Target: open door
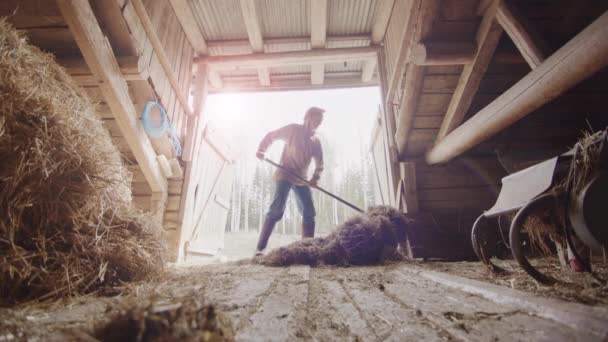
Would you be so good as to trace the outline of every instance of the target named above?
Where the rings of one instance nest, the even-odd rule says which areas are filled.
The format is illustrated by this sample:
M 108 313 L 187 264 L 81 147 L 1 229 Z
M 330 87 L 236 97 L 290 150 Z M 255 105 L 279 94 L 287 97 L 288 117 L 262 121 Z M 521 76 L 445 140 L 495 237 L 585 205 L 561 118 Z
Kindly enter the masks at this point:
M 185 209 L 188 217 L 182 231 L 183 256 L 186 260 L 189 255 L 200 255 L 214 256 L 224 245 L 224 235 L 230 203 L 229 198 L 232 186 L 234 167 L 229 151 L 221 136 L 216 135 L 212 129 L 207 127 L 201 140 L 200 147 L 197 157 L 197 166 L 192 179 L 194 183 L 193 198 Z
M 379 107 L 376 121 L 372 132 L 372 136 L 370 144 L 370 151 L 373 162 L 374 184 L 374 196 L 376 204 L 389 205 L 394 205 L 394 192 L 391 174 L 390 152 L 386 126 L 383 113 L 381 107 Z

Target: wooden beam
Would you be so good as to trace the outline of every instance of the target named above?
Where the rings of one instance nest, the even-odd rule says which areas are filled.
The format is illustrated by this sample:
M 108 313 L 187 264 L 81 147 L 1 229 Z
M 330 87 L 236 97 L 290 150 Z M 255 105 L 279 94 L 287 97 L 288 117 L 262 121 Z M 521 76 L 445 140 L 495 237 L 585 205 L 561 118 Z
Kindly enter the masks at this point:
M 129 0 L 133 5 L 135 10 L 141 21 L 148 38 L 152 44 L 155 53 L 180 103 L 185 114 L 189 116 L 193 115 L 189 104 L 187 98 L 183 93 L 174 72 L 170 61 L 164 51 L 165 48 L 160 40 L 143 4 L 141 0 Z
M 372 86 L 377 86 L 378 82 L 376 78 L 372 78 L 369 82 L 363 83 L 358 72 L 353 73 L 340 73 L 341 76 L 337 77 L 331 76 L 335 73 L 328 73 L 324 83 L 320 85 L 312 85 L 310 82 L 310 74 L 299 74 L 300 77 L 294 79 L 293 74 L 287 75 L 276 75 L 273 79 L 272 85 L 268 87 L 260 87 L 257 78 L 247 77 L 226 77 L 224 83 L 223 88 L 210 88 L 209 93 L 234 92 L 269 91 L 304 90 L 311 89 L 322 89 L 345 88 Z M 341 74 L 353 74 L 348 76 Z
M 194 12 L 187 0 L 169 0 L 172 7 L 180 23 L 189 42 L 198 54 L 208 54 L 208 47 L 194 16 Z
M 381 44 L 383 41 L 394 4 L 395 0 L 384 0 L 379 3 L 376 12 L 374 16 L 372 27 L 371 42 L 373 44 Z
M 477 52 L 473 60 L 470 64 L 465 65 L 457 86 L 453 94 L 442 124 L 436 138 L 437 143 L 458 126 L 463 120 L 466 113 L 469 109 L 473 99 L 478 90 L 481 81 L 491 61 L 503 30 L 495 20 L 496 6 L 496 2 L 488 8 L 481 22 L 476 36 L 477 44 Z
M 207 63 L 213 70 L 233 70 L 245 68 L 257 68 L 262 66 L 273 67 L 322 63 L 357 61 L 376 57 L 379 47 L 359 47 L 357 48 L 346 48 L 322 49 L 303 51 L 278 52 L 274 53 L 263 53 L 244 55 L 199 57 L 195 59 L 195 63 Z
M 245 24 L 250 44 L 254 53 L 264 53 L 264 46 L 261 26 L 260 23 L 260 17 L 258 13 L 256 2 L 255 0 L 240 0 L 241 11 Z M 268 67 L 258 67 L 258 74 L 261 85 L 268 86 L 270 85 L 270 76 Z
M 412 47 L 426 38 L 430 32 L 438 11 L 439 5 L 438 0 L 424 0 L 419 4 L 419 8 L 415 11 L 416 15 L 412 18 L 415 28 L 412 32 L 408 45 L 407 60 L 408 61 L 402 97 L 399 110 L 399 116 L 397 122 L 396 142 L 400 160 L 404 156 L 406 148 L 409 133 L 411 129 L 413 119 L 419 95 L 421 91 L 424 77 L 424 67 L 416 65 L 409 60 L 411 53 Z
M 264 44 L 269 45 L 281 45 L 306 44 L 311 42 L 310 36 L 301 36 L 299 37 L 288 37 L 264 38 Z M 249 40 L 243 39 L 238 39 L 234 40 L 211 40 L 207 41 L 208 48 L 216 48 L 239 47 L 239 48 L 250 47 L 250 43 Z M 331 35 L 326 37 L 326 43 L 331 42 L 342 42 L 346 43 L 349 42 L 358 43 L 361 41 L 371 41 L 371 36 L 368 34 L 356 34 L 354 35 Z
M 405 162 L 400 164 L 401 170 L 401 175 L 403 182 L 401 195 L 403 196 L 403 200 L 405 205 L 404 209 L 406 213 L 414 214 L 419 211 L 419 207 L 417 191 L 416 168 L 415 162 Z
M 496 18 L 498 22 L 509 36 L 531 68 L 534 69 L 543 62 L 548 54 L 548 50 L 547 45 L 523 14 L 519 12 L 515 6 L 508 0 L 500 0 L 496 12 Z
M 608 11 L 601 16 L 513 86 L 467 121 L 444 138 L 427 153 L 426 158 L 427 163 L 432 164 L 446 162 L 496 134 L 557 97 L 608 65 Z
M 218 71 L 211 68 L 208 68 L 208 80 L 212 87 L 215 88 L 222 88 L 223 86 L 223 82 L 221 76 Z
M 119 56 L 132 56 L 136 55 L 136 50 L 126 22 L 122 14 L 121 7 L 117 1 L 97 0 L 91 0 L 90 2 L 95 14 L 99 21 L 100 26 L 112 44 L 114 53 Z
M 372 26 L 371 43 L 373 45 L 378 45 L 383 42 L 386 31 L 395 0 L 386 0 L 380 2 L 377 9 L 374 17 Z M 365 60 L 363 67 L 361 76 L 363 82 L 369 81 L 373 76 L 377 63 L 377 59 Z
M 167 180 L 163 177 L 156 159 L 156 155 L 144 130 L 129 96 L 128 87 L 121 74 L 119 67 L 108 42 L 101 30 L 90 5 L 87 0 L 57 0 L 58 5 L 65 20 L 73 34 L 85 60 L 94 73 L 103 82 L 99 85 L 105 99 L 115 116 L 116 121 L 120 129 L 143 172 L 148 183 L 153 192 L 167 192 Z
M 413 46 L 411 54 L 411 62 L 420 65 L 463 65 L 471 63 L 474 59 L 476 54 L 476 47 L 474 44 L 453 42 L 442 42 L 440 43 L 419 43 Z
M 208 92 L 207 79 L 207 65 L 198 65 L 196 73 L 193 79 L 193 95 L 192 93 L 195 117 L 187 117 L 187 129 L 186 140 L 182 156 L 182 160 L 188 162 L 192 160 L 195 155 L 196 150 L 194 143 L 203 123 L 203 113 L 202 113 Z
M 414 31 L 419 9 L 422 1 L 420 0 L 402 0 L 406 3 L 405 12 L 407 16 L 403 19 L 402 25 L 405 27 L 402 44 L 399 46 L 396 60 L 391 63 L 395 66 L 393 71 L 389 76 L 388 84 L 387 88 L 385 101 L 389 105 L 393 103 L 398 84 L 407 65 L 407 59 L 409 50 L 409 46 L 413 31 Z
M 140 80 L 147 79 L 148 75 L 148 71 L 143 68 L 140 57 L 134 56 L 127 56 L 125 57 L 116 57 L 120 70 L 125 80 Z M 65 68 L 66 72 L 72 76 L 86 77 L 87 76 L 99 84 L 99 81 L 91 71 L 86 62 L 80 57 L 57 57 L 56 60 L 61 66 Z
M 311 36 L 311 47 L 314 49 L 324 49 L 326 44 L 327 28 L 327 0 L 310 0 Z M 325 71 L 324 64 L 321 63 L 311 64 L 311 83 L 314 85 L 321 85 L 324 81 Z
M 370 60 L 365 60 L 362 68 L 361 77 L 361 81 L 364 82 L 368 82 L 372 80 L 377 63 L 377 59 L 368 59 Z

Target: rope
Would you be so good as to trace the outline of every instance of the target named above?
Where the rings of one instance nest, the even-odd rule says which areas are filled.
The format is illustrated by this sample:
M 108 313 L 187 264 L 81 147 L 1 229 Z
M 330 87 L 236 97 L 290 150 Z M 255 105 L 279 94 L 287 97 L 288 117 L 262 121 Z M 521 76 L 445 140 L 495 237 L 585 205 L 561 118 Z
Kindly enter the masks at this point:
M 142 124 L 147 135 L 153 138 L 161 138 L 168 132 L 171 142 L 171 144 L 175 152 L 178 157 L 182 155 L 182 148 L 174 128 L 171 123 L 163 106 L 159 103 L 155 101 L 148 101 L 145 106 L 141 115 Z M 161 123 L 157 126 L 150 120 L 150 112 L 155 106 L 161 114 Z

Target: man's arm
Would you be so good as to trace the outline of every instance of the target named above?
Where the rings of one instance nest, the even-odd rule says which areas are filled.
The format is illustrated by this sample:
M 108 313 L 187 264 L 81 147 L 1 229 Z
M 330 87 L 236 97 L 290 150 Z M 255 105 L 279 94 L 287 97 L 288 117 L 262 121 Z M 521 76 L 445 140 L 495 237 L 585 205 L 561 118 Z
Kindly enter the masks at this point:
M 312 186 L 316 186 L 319 179 L 324 168 L 323 154 L 321 144 L 317 139 L 317 143 L 313 154 L 313 159 L 315 163 L 315 167 L 312 178 L 311 178 L 310 182 Z
M 281 140 L 279 139 L 285 140 L 291 129 L 291 125 L 287 125 L 276 130 L 270 132 L 266 134 L 266 135 L 259 144 L 258 149 L 256 155 L 258 159 L 264 159 L 264 154 L 269 146 L 276 140 Z

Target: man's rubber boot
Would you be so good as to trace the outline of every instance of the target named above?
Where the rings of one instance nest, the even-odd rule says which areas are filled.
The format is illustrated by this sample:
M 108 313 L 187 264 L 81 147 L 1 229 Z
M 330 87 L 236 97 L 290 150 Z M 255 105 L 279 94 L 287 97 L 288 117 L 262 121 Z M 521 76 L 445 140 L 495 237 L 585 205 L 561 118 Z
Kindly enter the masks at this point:
M 259 252 L 260 255 L 264 251 L 267 245 L 268 241 L 276 223 L 276 221 L 265 218 L 259 237 L 256 250 L 256 256 Z
M 313 222 L 312 224 L 302 223 L 302 238 L 312 238 L 314 237 L 315 229 L 315 225 Z

